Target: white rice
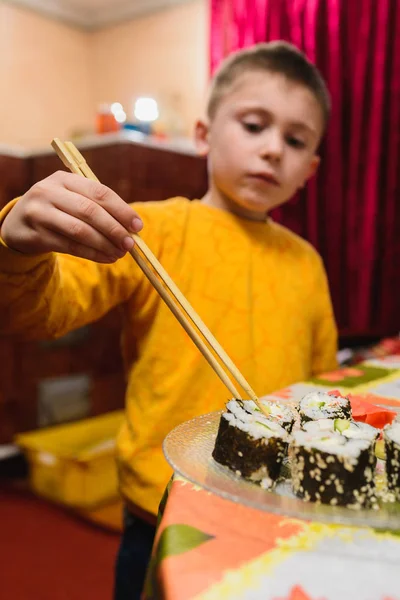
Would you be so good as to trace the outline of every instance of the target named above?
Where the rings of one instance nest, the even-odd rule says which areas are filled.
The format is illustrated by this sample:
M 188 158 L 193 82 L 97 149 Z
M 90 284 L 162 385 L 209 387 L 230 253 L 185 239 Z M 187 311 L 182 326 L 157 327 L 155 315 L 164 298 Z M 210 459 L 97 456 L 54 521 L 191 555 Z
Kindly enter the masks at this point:
M 277 437 L 287 441 L 288 437 L 286 430 L 273 420 L 267 418 L 263 415 L 259 413 L 249 413 L 242 408 L 237 400 L 232 400 L 227 403 L 228 412 L 223 413 L 223 417 L 227 420 L 229 424 L 249 434 L 254 439 Z
M 371 446 L 371 441 L 367 439 L 349 439 L 335 432 L 326 431 L 319 433 L 304 431 L 296 431 L 293 435 L 293 442 L 295 445 L 302 446 L 306 448 L 318 450 L 327 453 L 345 457 L 358 457 L 361 451 L 366 449 Z
M 281 403 L 262 400 L 261 403 L 266 409 L 267 412 L 269 412 L 271 418 L 275 420 L 280 424 L 289 423 L 293 423 L 296 419 L 297 413 L 289 407 Z M 246 412 L 253 413 L 260 415 L 262 414 L 256 403 L 250 400 L 246 400 L 248 401 L 243 401 L 243 405 Z
M 310 421 L 303 424 L 302 428 L 306 431 L 317 435 L 327 431 L 337 433 L 349 439 L 364 439 L 374 441 L 377 437 L 380 431 L 366 423 L 358 422 L 349 420 L 349 427 L 341 432 L 336 430 L 335 429 L 335 419 L 320 419 L 315 421 Z
M 396 422 L 391 425 L 385 427 L 384 432 L 386 437 L 396 444 L 400 446 L 400 422 Z

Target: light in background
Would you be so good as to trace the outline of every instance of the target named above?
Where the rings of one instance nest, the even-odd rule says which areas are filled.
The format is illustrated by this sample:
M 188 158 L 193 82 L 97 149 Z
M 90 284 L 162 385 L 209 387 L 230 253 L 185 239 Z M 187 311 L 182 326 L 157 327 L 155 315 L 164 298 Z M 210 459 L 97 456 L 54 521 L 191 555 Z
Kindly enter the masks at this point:
M 121 124 L 125 122 L 127 117 L 123 107 L 121 103 L 117 102 L 114 102 L 111 106 L 111 111 L 114 116 L 116 121 Z
M 134 117 L 139 121 L 150 123 L 158 119 L 159 115 L 159 111 L 157 103 L 155 99 L 148 97 L 140 97 L 136 99 L 134 107 Z

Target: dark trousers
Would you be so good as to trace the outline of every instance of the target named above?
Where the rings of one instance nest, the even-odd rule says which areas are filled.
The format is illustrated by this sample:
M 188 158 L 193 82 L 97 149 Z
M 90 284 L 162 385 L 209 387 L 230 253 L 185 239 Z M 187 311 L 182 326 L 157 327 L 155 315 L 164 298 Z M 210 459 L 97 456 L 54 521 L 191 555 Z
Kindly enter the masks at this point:
M 115 579 L 114 600 L 140 600 L 143 589 L 147 569 L 150 559 L 156 528 L 125 510 L 124 519 L 124 529 L 116 562 Z

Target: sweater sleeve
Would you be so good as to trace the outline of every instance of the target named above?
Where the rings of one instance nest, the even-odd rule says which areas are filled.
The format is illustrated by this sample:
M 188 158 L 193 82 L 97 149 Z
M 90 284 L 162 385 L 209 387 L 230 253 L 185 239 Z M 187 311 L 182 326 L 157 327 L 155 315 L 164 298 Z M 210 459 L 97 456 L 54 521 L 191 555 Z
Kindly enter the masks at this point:
M 336 369 L 338 366 L 336 355 L 337 351 L 337 331 L 326 273 L 321 259 L 318 255 L 317 260 L 315 283 L 315 316 L 313 334 L 312 372 L 313 376 Z
M 126 302 L 144 278 L 143 274 L 129 255 L 112 264 L 101 264 L 65 254 L 53 253 L 30 256 L 11 250 L 2 242 L 0 246 L 0 335 L 15 334 L 21 335 L 26 339 L 50 339 L 60 337 L 73 330 L 100 318 L 117 305 Z M 149 227 L 147 212 L 144 208 L 146 226 L 153 231 L 151 237 L 155 242 L 157 225 Z M 11 205 L 7 205 L 0 213 L 0 225 L 9 211 Z

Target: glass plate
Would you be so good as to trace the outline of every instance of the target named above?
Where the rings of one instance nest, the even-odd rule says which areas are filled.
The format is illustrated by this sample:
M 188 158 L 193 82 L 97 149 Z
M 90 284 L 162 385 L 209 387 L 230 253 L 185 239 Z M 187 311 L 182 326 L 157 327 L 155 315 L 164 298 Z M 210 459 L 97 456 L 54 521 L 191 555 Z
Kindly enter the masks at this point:
M 183 423 L 170 432 L 164 440 L 163 449 L 167 460 L 176 473 L 207 490 L 234 502 L 243 504 L 263 511 L 282 514 L 288 516 L 324 522 L 357 526 L 368 526 L 380 529 L 400 530 L 400 503 L 384 503 L 380 509 L 358 510 L 317 504 L 296 498 L 293 494 L 288 480 L 281 483 L 272 491 L 266 491 L 259 486 L 241 478 L 227 468 L 217 463 L 212 457 L 221 411 L 204 415 Z

